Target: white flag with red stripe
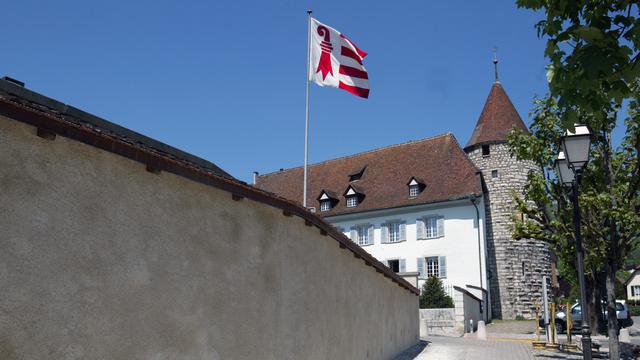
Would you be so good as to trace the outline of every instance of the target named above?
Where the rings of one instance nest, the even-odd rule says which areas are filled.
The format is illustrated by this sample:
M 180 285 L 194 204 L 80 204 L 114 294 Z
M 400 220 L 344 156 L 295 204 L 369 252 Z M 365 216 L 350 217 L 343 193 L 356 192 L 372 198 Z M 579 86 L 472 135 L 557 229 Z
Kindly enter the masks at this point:
M 359 97 L 368 98 L 369 94 L 369 87 L 368 74 L 363 64 L 363 60 L 367 53 L 358 48 L 353 42 L 336 30 L 312 18 L 310 32 L 310 53 L 309 80 L 319 85 L 340 88 L 346 90 Z

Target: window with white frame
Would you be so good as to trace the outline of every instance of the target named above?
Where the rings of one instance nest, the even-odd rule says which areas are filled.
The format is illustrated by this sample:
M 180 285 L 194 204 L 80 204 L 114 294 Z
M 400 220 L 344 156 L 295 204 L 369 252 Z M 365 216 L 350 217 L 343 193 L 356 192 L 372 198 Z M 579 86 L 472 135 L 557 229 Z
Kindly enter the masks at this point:
M 428 256 L 426 257 L 419 257 L 417 260 L 417 267 L 419 275 L 419 278 L 437 277 L 446 279 L 447 275 L 446 256 Z
M 637 297 L 640 296 L 640 285 L 635 285 L 631 286 L 631 296 Z
M 389 237 L 388 242 L 392 243 L 401 241 L 401 224 L 398 222 L 394 222 L 392 223 L 388 223 L 387 227 L 388 229 L 388 235 Z
M 351 227 L 350 235 L 350 239 L 354 242 L 361 246 L 370 245 L 374 245 L 374 226 L 370 224 L 358 224 L 360 225 L 355 225 Z
M 425 221 L 425 232 L 426 238 L 433 238 L 438 237 L 438 217 L 433 216 L 435 217 L 429 217 L 425 218 L 424 223 Z
M 358 201 L 357 196 L 350 196 L 346 198 L 346 206 L 349 207 L 356 207 L 358 203 Z
M 439 258 L 437 257 L 427 257 L 425 262 L 426 268 L 426 276 L 429 277 L 440 277 L 440 269 Z
M 356 225 L 357 239 L 357 243 L 360 245 L 368 245 L 369 243 L 369 226 L 367 225 L 358 225 L 357 227 Z
M 425 216 L 427 217 L 417 218 L 417 239 L 429 239 L 436 238 L 444 236 L 444 216 Z
M 417 197 L 420 191 L 420 185 L 418 184 L 414 184 L 416 185 L 410 185 L 409 188 L 409 196 L 412 198 Z
M 394 221 L 389 221 L 381 225 L 381 243 L 394 243 L 401 242 L 406 240 L 406 226 L 404 221 L 398 220 L 392 220 Z
M 320 205 L 320 210 L 323 211 L 329 211 L 331 208 L 331 200 L 321 200 Z

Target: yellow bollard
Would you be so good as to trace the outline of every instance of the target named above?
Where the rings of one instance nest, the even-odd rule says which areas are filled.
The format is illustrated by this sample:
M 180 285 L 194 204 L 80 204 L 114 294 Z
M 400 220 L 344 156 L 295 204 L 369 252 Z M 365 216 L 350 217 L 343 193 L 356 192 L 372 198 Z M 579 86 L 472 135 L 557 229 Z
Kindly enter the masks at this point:
M 555 304 L 553 303 L 550 304 L 551 325 L 551 330 L 550 328 L 551 334 L 551 340 L 552 344 L 556 345 L 555 336 Z

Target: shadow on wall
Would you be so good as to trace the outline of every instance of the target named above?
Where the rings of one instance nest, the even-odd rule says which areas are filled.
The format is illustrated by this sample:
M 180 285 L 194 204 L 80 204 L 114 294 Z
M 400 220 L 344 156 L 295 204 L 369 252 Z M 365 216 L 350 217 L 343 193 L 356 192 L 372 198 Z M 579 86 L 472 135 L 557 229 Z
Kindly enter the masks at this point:
M 412 347 L 393 359 L 394 360 L 412 360 L 414 359 L 423 352 L 426 347 L 432 342 L 429 341 L 421 340 L 419 343 Z
M 491 297 L 491 315 L 493 319 L 502 319 L 502 310 L 501 293 L 497 276 L 498 276 L 495 242 L 494 241 L 494 232 L 492 218 L 490 209 L 492 200 L 492 197 L 483 181 L 483 190 L 485 198 L 486 234 L 487 252 L 488 280 Z

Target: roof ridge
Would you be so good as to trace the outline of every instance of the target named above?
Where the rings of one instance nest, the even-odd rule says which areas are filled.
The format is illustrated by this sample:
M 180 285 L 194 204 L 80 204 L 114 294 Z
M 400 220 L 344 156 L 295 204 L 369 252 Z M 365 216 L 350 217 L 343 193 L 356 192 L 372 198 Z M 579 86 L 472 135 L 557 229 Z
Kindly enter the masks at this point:
M 454 141 L 459 144 L 455 136 L 452 132 L 449 131 L 444 133 L 416 140 L 410 140 L 402 143 L 394 144 L 372 149 L 352 154 L 339 157 L 318 162 L 308 165 L 308 167 L 327 163 L 340 160 L 346 159 L 371 153 L 405 145 L 418 143 L 443 137 L 449 136 L 453 137 Z M 285 168 L 281 170 L 273 171 L 264 174 L 260 174 L 259 177 L 267 176 L 287 171 L 294 170 L 299 168 L 303 168 L 303 166 L 296 166 L 289 168 Z

